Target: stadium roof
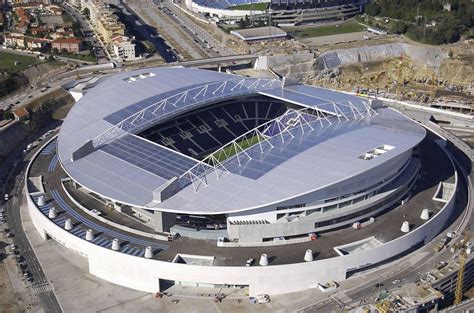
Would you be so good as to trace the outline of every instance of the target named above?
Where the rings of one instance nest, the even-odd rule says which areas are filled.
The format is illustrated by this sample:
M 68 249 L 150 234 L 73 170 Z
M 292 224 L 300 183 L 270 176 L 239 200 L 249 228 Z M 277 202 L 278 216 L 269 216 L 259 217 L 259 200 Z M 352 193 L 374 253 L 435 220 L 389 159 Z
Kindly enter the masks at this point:
M 324 89 L 299 85 L 288 86 L 280 81 L 249 78 L 203 70 L 176 67 L 147 69 L 111 76 L 87 92 L 72 109 L 61 128 L 58 143 L 58 151 L 62 164 L 69 175 L 81 185 L 107 198 L 130 205 L 173 212 L 209 214 L 235 212 L 280 201 L 318 189 L 374 169 L 379 165 L 397 157 L 417 144 L 424 136 L 424 130 L 403 115 L 389 109 L 378 109 L 376 117 L 364 118 L 364 110 L 371 110 L 364 99 Z M 253 146 L 243 153 L 249 157 L 243 163 L 238 154 L 222 162 L 221 168 L 216 168 L 135 135 L 150 126 L 196 108 L 231 98 L 257 94 L 279 99 L 333 115 L 331 123 L 326 117 L 305 122 L 280 135 L 269 137 L 266 149 L 259 151 L 261 145 Z M 367 151 L 383 145 L 394 147 L 390 151 L 369 161 L 358 158 Z M 196 188 L 196 181 L 183 183 L 197 166 L 204 169 L 197 179 L 206 183 Z M 225 173 L 214 175 L 224 167 Z
M 287 33 L 281 29 L 277 27 L 271 26 L 261 27 L 244 29 L 234 30 L 230 31 L 230 33 L 238 37 L 242 40 L 247 41 L 254 41 L 272 39 L 281 38 L 285 38 L 287 35 Z
M 193 0 L 193 2 L 201 6 L 217 9 L 226 9 L 237 6 L 250 4 L 255 3 L 269 2 L 269 0 Z

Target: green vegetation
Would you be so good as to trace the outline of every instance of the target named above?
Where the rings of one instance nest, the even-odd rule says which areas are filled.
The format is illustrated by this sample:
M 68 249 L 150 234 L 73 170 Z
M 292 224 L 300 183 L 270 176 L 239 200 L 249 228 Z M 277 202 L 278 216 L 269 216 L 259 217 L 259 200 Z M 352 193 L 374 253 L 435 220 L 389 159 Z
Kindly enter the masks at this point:
M 4 78 L 0 78 L 0 98 L 1 98 L 7 95 L 12 92 L 16 91 L 23 87 L 23 86 L 28 85 L 28 80 L 24 74 L 20 73 L 11 73 Z M 0 61 L 1 59 L 1 54 L 0 56 Z
M 88 9 L 87 7 L 82 10 L 82 15 L 86 17 L 86 19 L 90 20 L 90 12 L 89 7 Z
M 64 23 L 69 23 L 73 24 L 74 22 L 74 20 L 70 14 L 65 11 L 64 10 L 61 16 L 63 20 Z
M 268 26 L 269 23 L 267 18 L 259 17 L 253 21 L 250 20 L 248 16 L 245 16 L 245 19 L 243 18 L 240 19 L 238 25 L 238 29 L 244 29 L 248 28 L 261 27 Z
M 84 33 L 83 35 L 82 29 L 79 22 L 73 22 L 72 27 L 73 32 L 75 37 L 84 38 Z
M 67 53 L 66 51 L 62 51 L 62 53 L 55 54 L 61 57 L 73 59 L 90 62 L 95 62 L 97 61 L 96 57 L 92 54 L 85 54 Z
M 309 27 L 300 28 L 296 30 L 290 29 L 286 29 L 286 31 L 291 33 L 294 36 L 298 38 L 316 37 L 332 35 L 350 33 L 363 31 L 365 28 L 364 26 L 359 24 L 354 20 L 351 20 L 346 22 L 336 25 Z
M 29 56 L 4 52 L 0 52 L 0 72 L 7 72 L 8 74 L 4 76 L 0 76 L 0 98 L 3 97 L 12 92 L 19 89 L 23 86 L 28 84 L 28 79 L 20 72 L 30 66 L 37 64 L 39 60 L 33 56 Z M 17 65 L 14 63 L 17 62 Z
M 234 146 L 236 145 L 229 145 L 223 149 L 215 152 L 209 155 L 214 155 L 215 158 L 220 162 L 221 162 L 242 151 L 242 150 L 239 149 Z M 259 137 L 260 136 L 256 135 L 255 136 L 248 138 L 244 139 L 236 143 L 244 150 L 258 143 L 259 141 Z M 209 159 L 208 163 L 213 163 Z
M 474 26 L 474 5 L 471 0 L 453 0 L 449 1 L 450 7 L 443 7 L 443 1 L 421 0 L 416 1 L 410 0 L 376 0 L 366 6 L 366 12 L 369 16 L 390 18 L 385 23 L 380 21 L 372 23 L 376 27 L 382 28 L 397 34 L 404 34 L 414 40 L 429 44 L 436 45 L 457 42 L 463 34 L 472 36 L 472 30 Z
M 264 11 L 268 9 L 269 3 L 256 3 L 252 4 L 248 4 L 233 6 L 228 8 L 228 9 L 233 10 L 255 11 Z
M 22 70 L 26 68 L 39 62 L 38 59 L 32 56 L 29 56 L 4 52 L 0 52 L 0 71 L 17 72 Z M 14 63 L 17 62 L 17 65 Z
M 9 120 L 14 119 L 14 116 L 12 112 L 10 111 L 4 111 L 2 116 L 3 118 L 3 120 Z

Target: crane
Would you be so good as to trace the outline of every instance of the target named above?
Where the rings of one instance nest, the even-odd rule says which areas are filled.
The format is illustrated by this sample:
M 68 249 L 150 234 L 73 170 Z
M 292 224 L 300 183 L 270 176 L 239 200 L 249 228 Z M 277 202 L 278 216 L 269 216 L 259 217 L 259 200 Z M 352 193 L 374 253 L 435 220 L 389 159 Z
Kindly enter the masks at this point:
M 459 266 L 456 283 L 455 295 L 454 304 L 458 304 L 462 302 L 463 291 L 464 275 L 465 267 L 467 259 L 467 254 L 466 249 L 468 248 L 467 246 L 470 236 L 468 227 L 464 232 L 464 237 L 458 246 L 461 250 L 460 254 L 459 255 Z

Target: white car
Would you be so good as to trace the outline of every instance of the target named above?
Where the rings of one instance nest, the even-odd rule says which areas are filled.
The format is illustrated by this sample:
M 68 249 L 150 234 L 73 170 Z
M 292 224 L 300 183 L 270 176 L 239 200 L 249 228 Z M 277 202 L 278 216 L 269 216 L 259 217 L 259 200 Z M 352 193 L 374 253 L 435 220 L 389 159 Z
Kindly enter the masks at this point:
M 250 258 L 248 258 L 246 262 L 246 267 L 248 267 L 252 266 L 255 260 L 256 259 Z
M 4 196 L 4 200 L 7 201 L 8 201 L 9 197 L 9 194 L 5 194 Z
M 257 301 L 257 303 L 268 303 L 270 302 L 270 298 L 269 295 L 265 294 L 260 294 L 262 295 L 257 295 L 256 299 Z

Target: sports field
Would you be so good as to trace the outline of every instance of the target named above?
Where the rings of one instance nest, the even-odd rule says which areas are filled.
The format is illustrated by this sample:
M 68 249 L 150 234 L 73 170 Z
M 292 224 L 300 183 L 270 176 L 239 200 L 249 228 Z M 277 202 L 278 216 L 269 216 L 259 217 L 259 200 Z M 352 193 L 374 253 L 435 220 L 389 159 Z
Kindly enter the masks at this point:
M 362 32 L 365 28 L 364 26 L 359 24 L 354 20 L 350 20 L 336 25 L 316 26 L 310 26 L 294 28 L 285 28 L 284 30 L 288 32 L 297 38 L 304 38 L 325 36 L 341 34 L 349 33 Z

